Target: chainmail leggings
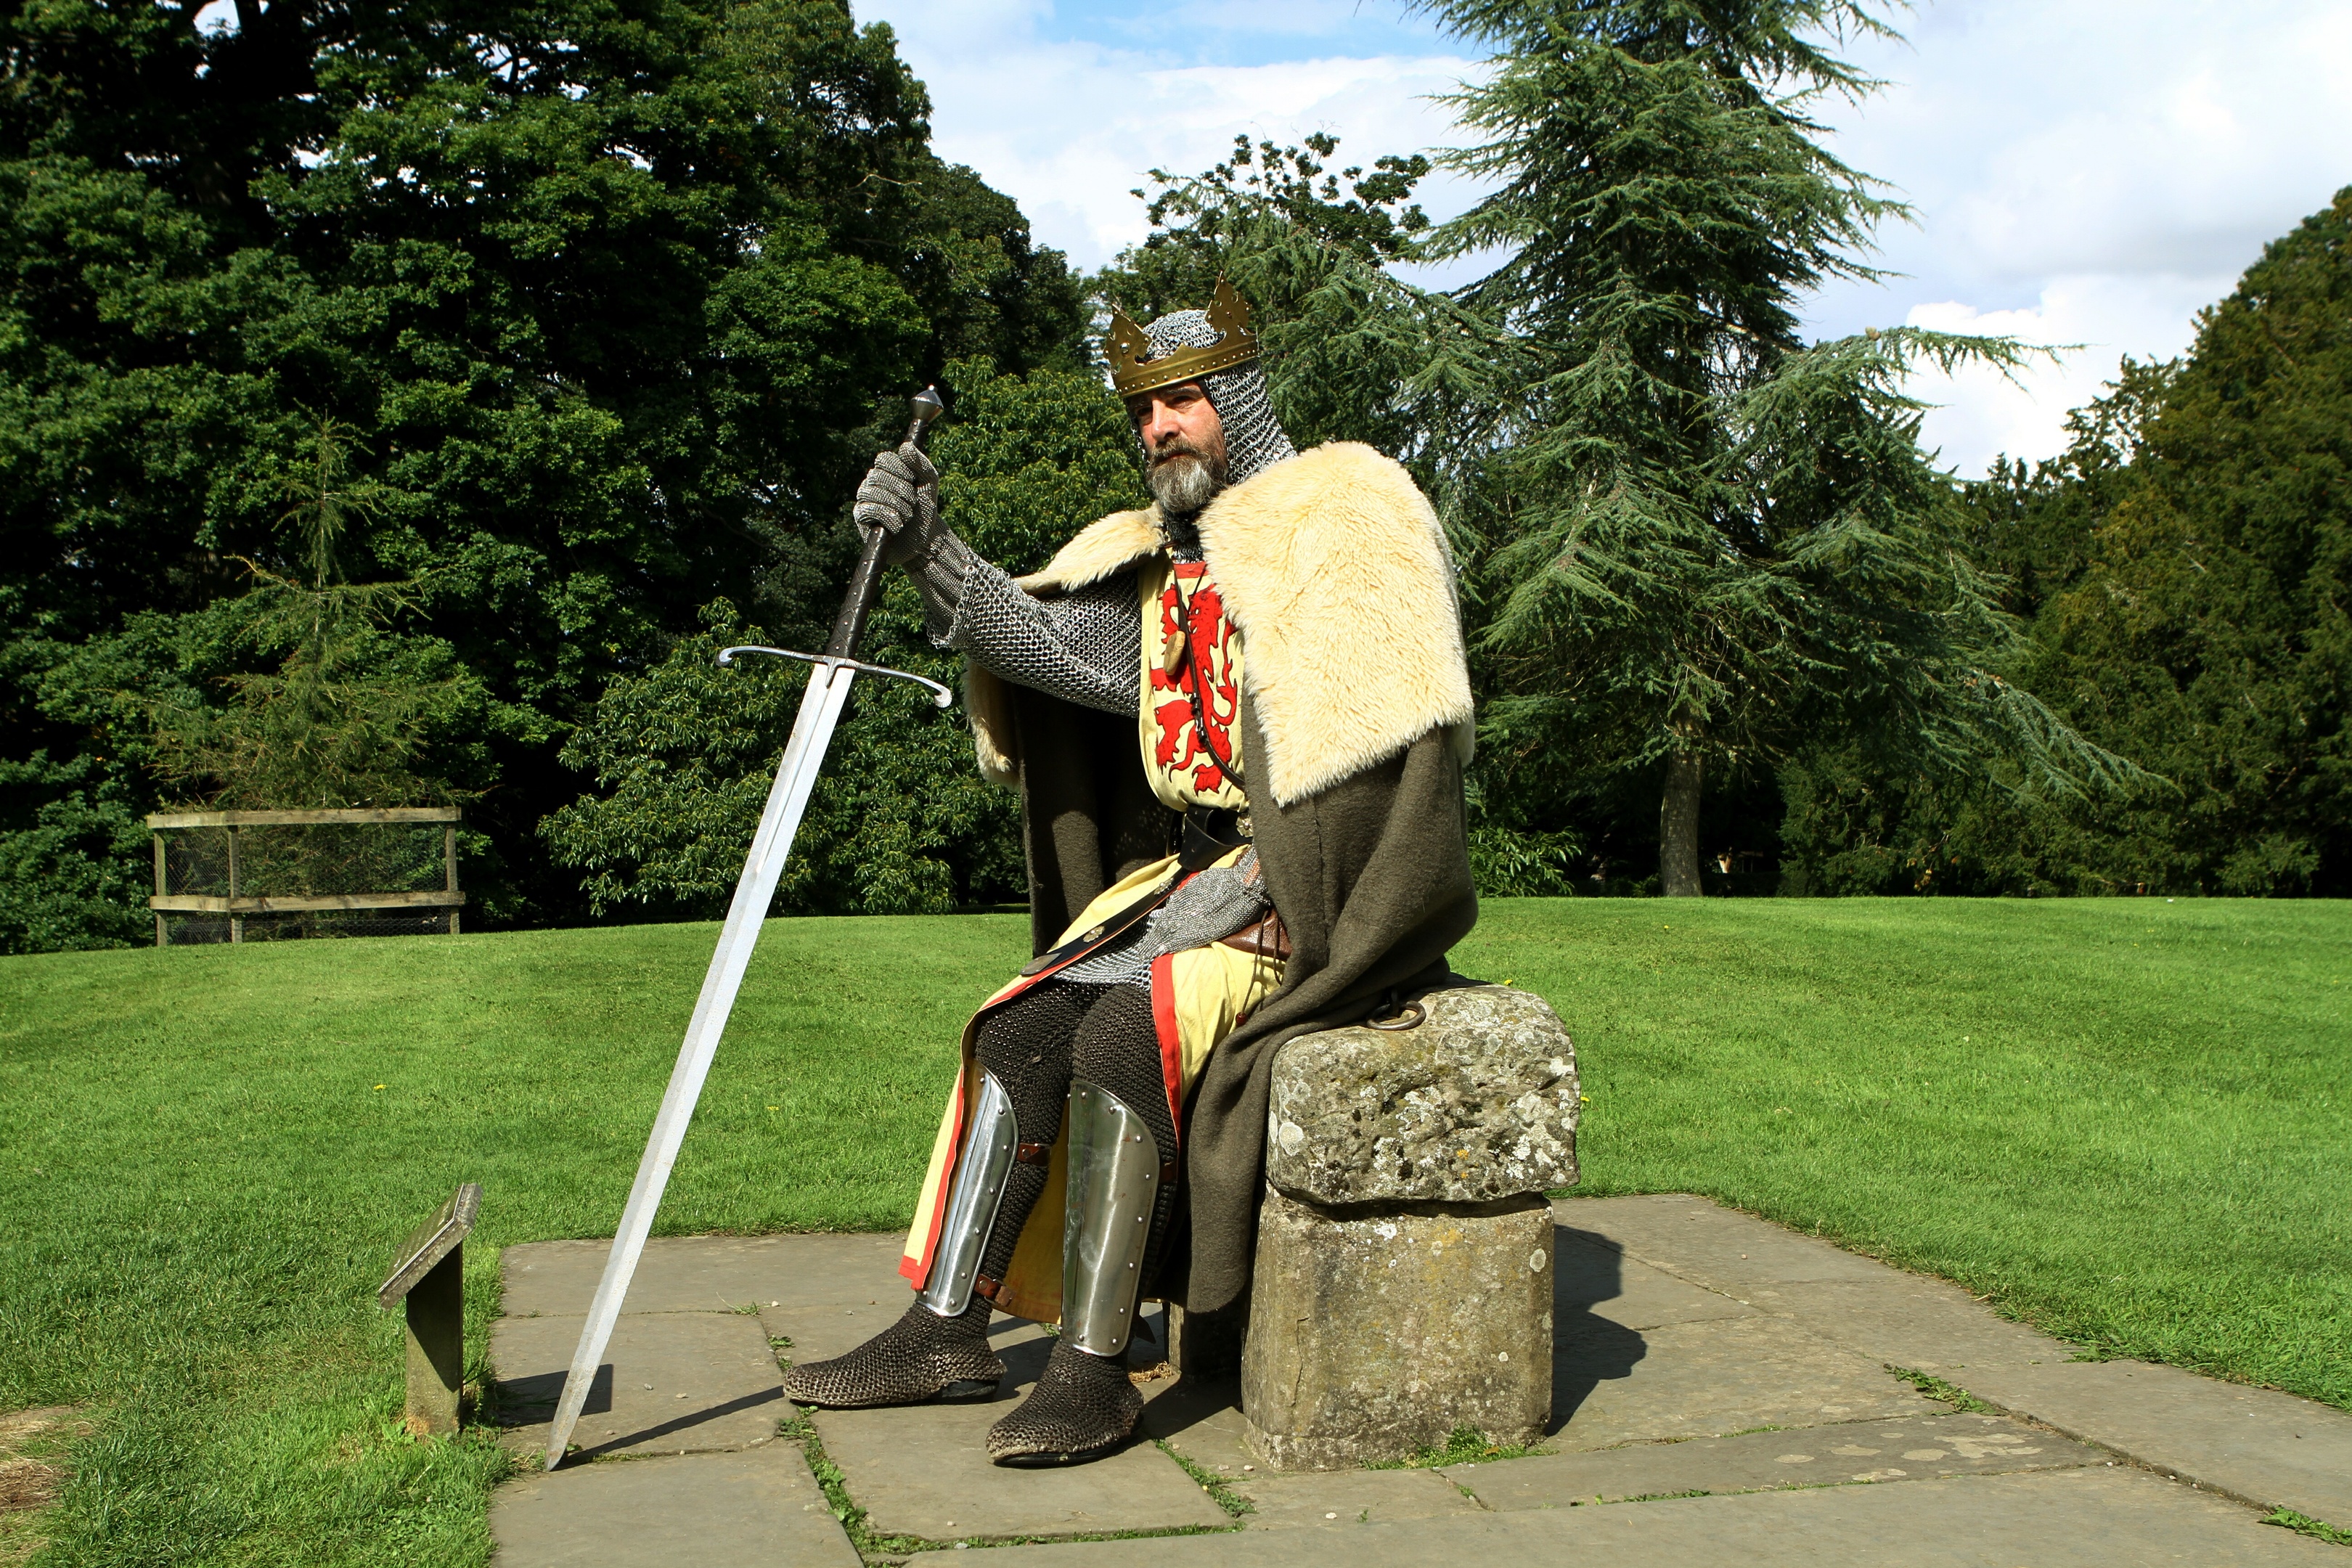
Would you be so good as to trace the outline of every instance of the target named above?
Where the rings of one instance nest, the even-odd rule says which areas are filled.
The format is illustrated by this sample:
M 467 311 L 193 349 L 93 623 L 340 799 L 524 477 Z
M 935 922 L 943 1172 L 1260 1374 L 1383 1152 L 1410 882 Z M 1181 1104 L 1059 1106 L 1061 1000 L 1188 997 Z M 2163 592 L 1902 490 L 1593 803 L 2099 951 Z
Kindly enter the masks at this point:
M 1140 1117 L 1152 1134 L 1163 1161 L 1174 1158 L 1176 1141 L 1148 989 L 1134 985 L 1089 985 L 1049 980 L 992 1012 L 978 1030 L 977 1051 L 981 1063 L 1003 1085 L 1012 1102 L 1021 1142 L 1051 1143 L 1057 1136 L 1073 1073 L 1109 1089 Z M 1023 1226 L 1048 1181 L 1045 1166 L 1013 1163 L 980 1269 L 992 1279 L 1003 1279 Z M 1151 1228 L 1165 1231 L 1164 1217 Z

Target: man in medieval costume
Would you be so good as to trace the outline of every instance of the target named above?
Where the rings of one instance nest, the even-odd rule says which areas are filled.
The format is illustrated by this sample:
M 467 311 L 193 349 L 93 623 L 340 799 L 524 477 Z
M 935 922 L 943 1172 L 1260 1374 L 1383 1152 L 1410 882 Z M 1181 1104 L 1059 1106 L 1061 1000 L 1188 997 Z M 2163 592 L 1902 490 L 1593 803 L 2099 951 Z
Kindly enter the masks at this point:
M 856 521 L 891 533 L 890 555 L 914 575 L 935 643 L 968 657 L 967 698 L 982 773 L 1023 795 L 1035 958 L 973 1017 L 901 1268 L 919 1294 L 901 1321 L 848 1354 L 791 1368 L 785 1392 L 802 1404 L 850 1408 L 993 1394 L 1005 1370 L 986 1339 L 992 1310 L 1061 1325 L 1046 1367 L 1029 1397 L 991 1428 L 987 1446 L 1000 1464 L 1050 1463 L 1102 1456 L 1126 1440 L 1142 1408 L 1124 1360 L 1144 1300 L 1161 1298 L 1211 1317 L 1245 1310 L 1262 1174 L 1269 1074 L 1276 1047 L 1302 1032 L 1359 1023 L 1444 980 L 1448 951 L 1475 923 L 1462 791 L 1473 715 L 1450 558 L 1433 511 L 1402 467 L 1361 445 L 1338 442 L 1298 455 L 1273 416 L 1245 306 L 1222 279 L 1210 310 L 1170 313 L 1143 330 L 1115 315 L 1109 346 L 1113 381 L 1134 419 L 1155 504 L 1087 525 L 1041 572 L 1016 580 L 978 557 L 939 520 L 936 470 L 912 444 L 880 455 L 858 493 Z

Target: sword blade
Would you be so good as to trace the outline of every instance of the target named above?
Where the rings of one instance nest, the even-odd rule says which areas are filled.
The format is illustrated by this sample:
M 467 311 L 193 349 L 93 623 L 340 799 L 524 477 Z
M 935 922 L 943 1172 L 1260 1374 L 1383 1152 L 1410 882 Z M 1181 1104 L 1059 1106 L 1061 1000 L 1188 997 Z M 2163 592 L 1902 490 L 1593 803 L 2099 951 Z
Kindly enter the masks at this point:
M 855 676 L 848 666 L 814 667 L 792 736 L 787 744 L 656 1118 L 571 1365 L 551 1430 L 545 1465 L 550 1471 L 560 1465 L 608 1343 L 694 1110 Z

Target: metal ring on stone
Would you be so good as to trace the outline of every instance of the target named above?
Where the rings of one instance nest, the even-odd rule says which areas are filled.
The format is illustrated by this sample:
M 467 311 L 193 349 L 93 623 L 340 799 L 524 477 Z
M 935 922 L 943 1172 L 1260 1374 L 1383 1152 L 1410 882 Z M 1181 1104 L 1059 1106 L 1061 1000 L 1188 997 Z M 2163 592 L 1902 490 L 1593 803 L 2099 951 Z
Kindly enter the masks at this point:
M 1364 1021 L 1368 1026 L 1387 1031 L 1402 1031 L 1416 1027 L 1425 1020 L 1427 1013 L 1420 1002 L 1406 1002 L 1401 1005 L 1397 1013 L 1386 1018 L 1368 1018 Z

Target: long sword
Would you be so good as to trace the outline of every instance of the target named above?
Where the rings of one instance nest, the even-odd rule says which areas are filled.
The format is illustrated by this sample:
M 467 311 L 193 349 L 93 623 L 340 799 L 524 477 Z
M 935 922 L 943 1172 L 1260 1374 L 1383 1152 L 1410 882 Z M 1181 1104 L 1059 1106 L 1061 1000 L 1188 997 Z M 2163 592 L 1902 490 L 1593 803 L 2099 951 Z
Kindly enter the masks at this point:
M 913 680 L 929 689 L 937 707 L 952 702 L 950 689 L 926 678 L 861 662 L 855 657 L 868 615 L 880 592 L 887 533 L 877 528 L 867 538 L 824 653 L 814 656 L 765 647 L 740 647 L 723 649 L 718 662 L 726 666 L 746 652 L 803 659 L 813 665 L 798 717 L 782 759 L 572 1362 L 550 1433 L 544 1466 L 551 1471 L 562 1462 L 614 1327 L 645 1243 L 853 680 L 860 671 Z M 913 397 L 907 440 L 919 443 L 946 404 L 935 388 Z

